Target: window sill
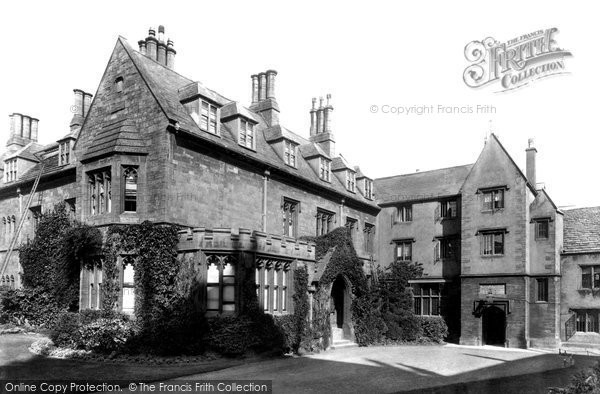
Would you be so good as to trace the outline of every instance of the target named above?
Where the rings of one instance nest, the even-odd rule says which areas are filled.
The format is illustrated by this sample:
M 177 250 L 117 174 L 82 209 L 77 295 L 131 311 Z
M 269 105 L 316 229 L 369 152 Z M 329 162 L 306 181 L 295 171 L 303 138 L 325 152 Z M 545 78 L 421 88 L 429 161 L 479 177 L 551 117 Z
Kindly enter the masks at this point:
M 481 258 L 489 259 L 496 258 L 501 258 L 505 256 L 504 254 L 497 254 L 493 255 L 480 255 Z
M 481 209 L 481 213 L 488 214 L 492 214 L 499 213 L 503 212 L 505 208 L 497 208 L 499 209 L 485 210 L 486 209 L 482 210 Z
M 398 224 L 403 225 L 411 224 L 413 222 L 411 221 L 394 221 L 394 225 Z
M 297 169 L 297 167 L 293 165 L 289 164 L 285 162 L 284 163 L 285 165 L 291 168 Z
M 250 151 L 255 152 L 256 152 L 256 149 L 253 147 L 248 147 L 242 144 L 238 143 L 239 146 Z

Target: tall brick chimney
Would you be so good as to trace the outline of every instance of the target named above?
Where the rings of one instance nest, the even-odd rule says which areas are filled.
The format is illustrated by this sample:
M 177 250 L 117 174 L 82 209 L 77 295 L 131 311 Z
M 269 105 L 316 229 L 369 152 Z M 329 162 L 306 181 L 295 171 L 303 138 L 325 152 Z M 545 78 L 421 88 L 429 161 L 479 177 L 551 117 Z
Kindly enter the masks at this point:
M 328 153 L 330 157 L 335 157 L 335 144 L 334 135 L 332 129 L 332 115 L 333 107 L 331 104 L 331 94 L 327 94 L 325 103 L 323 97 L 319 97 L 319 107 L 316 109 L 316 98 L 312 98 L 312 106 L 310 112 L 311 120 L 310 141 L 313 142 L 319 143 L 323 150 Z
M 252 101 L 250 109 L 262 115 L 269 126 L 279 125 L 279 115 L 280 111 L 277 103 L 275 91 L 275 80 L 277 73 L 275 70 L 267 70 L 266 72 L 262 72 L 251 76 L 252 84 Z
M 138 41 L 139 51 L 142 54 L 173 70 L 174 68 L 175 58 L 176 52 L 174 48 L 174 42 L 170 39 L 165 40 L 165 28 L 161 24 L 158 29 L 158 37 L 157 39 L 155 30 L 151 27 L 149 30 L 148 36 L 143 40 Z
M 31 142 L 37 142 L 38 134 L 38 119 L 18 113 L 14 113 L 9 116 L 9 123 L 10 127 L 9 136 L 6 146 L 9 153 L 11 153 L 25 146 Z
M 529 182 L 536 189 L 536 158 L 537 150 L 534 145 L 534 139 L 530 138 L 528 141 L 528 147 L 526 150 L 526 175 Z

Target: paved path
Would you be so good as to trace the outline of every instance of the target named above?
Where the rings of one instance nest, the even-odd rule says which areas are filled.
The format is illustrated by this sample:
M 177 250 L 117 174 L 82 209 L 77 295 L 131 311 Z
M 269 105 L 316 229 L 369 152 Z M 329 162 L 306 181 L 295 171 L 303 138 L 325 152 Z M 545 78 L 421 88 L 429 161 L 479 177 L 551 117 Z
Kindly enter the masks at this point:
M 559 355 L 527 350 L 507 349 L 491 347 L 471 347 L 449 345 L 445 346 L 412 346 L 353 348 L 339 349 L 312 356 L 282 360 L 272 360 L 240 366 L 218 371 L 181 378 L 183 380 L 195 380 L 260 379 L 273 380 L 273 393 L 384 393 L 423 389 L 441 386 L 451 387 L 456 384 L 473 381 L 479 381 L 516 375 L 540 373 L 544 371 L 560 369 L 564 371 L 566 376 L 570 376 L 575 370 L 563 370 L 563 358 Z M 467 387 L 463 385 L 449 391 L 462 392 Z M 468 390 L 472 392 L 486 392 L 486 390 Z M 535 384 L 543 386 L 543 381 Z

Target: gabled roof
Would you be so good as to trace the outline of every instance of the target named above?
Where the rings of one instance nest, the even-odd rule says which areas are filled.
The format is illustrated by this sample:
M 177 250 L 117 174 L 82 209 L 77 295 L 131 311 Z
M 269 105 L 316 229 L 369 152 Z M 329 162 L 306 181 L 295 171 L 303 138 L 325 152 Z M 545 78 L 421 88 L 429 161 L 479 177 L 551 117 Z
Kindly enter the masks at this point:
M 11 154 L 4 156 L 2 161 L 15 158 L 22 158 L 30 161 L 37 162 L 39 161 L 34 154 L 41 150 L 43 146 L 34 142 L 27 143 L 27 145 Z
M 308 140 L 301 136 L 280 125 L 274 125 L 264 130 L 265 138 L 267 142 L 273 142 L 283 138 L 293 142 L 299 145 L 309 144 L 310 142 Z
M 374 184 L 378 200 L 381 204 L 396 202 L 422 200 L 432 199 L 442 197 L 458 195 L 463 184 L 473 165 L 473 164 L 459 166 L 420 172 L 375 179 Z
M 256 115 L 236 101 L 232 101 L 222 106 L 220 115 L 222 120 L 237 116 L 242 116 L 255 122 L 258 123 L 260 119 L 257 119 Z
M 134 122 L 128 119 L 122 119 L 105 126 L 95 134 L 93 141 L 86 150 L 81 159 L 86 160 L 113 152 L 148 154 L 148 150 L 146 143 L 137 129 Z
M 255 150 L 248 149 L 239 145 L 237 138 L 225 124 L 221 124 L 221 136 L 215 135 L 201 130 L 180 101 L 181 90 L 190 86 L 200 87 L 213 91 L 179 74 L 173 70 L 143 55 L 132 48 L 124 38 L 120 37 L 118 42 L 126 51 L 156 100 L 159 106 L 172 124 L 178 123 L 178 133 L 189 136 L 205 143 L 209 143 L 226 150 L 248 160 L 255 160 L 272 169 L 276 169 L 300 180 L 335 193 L 343 195 L 347 200 L 356 201 L 378 210 L 379 208 L 374 202 L 365 198 L 361 195 L 349 192 L 337 178 L 332 177 L 331 182 L 327 182 L 320 179 L 315 171 L 304 158 L 319 155 L 330 158 L 318 144 L 314 144 L 283 127 L 275 130 L 290 139 L 301 143 L 299 147 L 301 155 L 297 155 L 297 167 L 291 167 L 285 164 L 282 157 L 283 152 L 277 152 L 273 146 L 268 142 L 267 137 L 272 138 L 273 132 L 262 116 L 247 108 L 253 118 L 259 121 L 255 128 L 256 132 Z M 216 98 L 226 107 L 231 101 L 214 92 Z
M 345 170 L 350 170 L 355 173 L 355 169 L 351 167 L 343 156 L 337 156 L 339 157 L 334 157 L 332 160 L 332 164 L 331 169 L 332 171 Z
M 600 252 L 600 207 L 589 207 L 569 210 L 564 210 L 564 230 L 563 253 L 567 254 L 574 253 L 593 253 Z

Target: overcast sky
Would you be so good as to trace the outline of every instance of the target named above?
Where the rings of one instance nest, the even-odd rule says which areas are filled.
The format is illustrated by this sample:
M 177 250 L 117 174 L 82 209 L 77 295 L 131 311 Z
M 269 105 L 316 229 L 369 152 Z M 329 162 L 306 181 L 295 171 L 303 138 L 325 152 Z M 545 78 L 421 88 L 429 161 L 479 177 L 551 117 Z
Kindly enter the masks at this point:
M 476 160 L 490 125 L 517 163 L 524 169 L 527 138 L 535 138 L 538 155 L 538 182 L 543 182 L 558 206 L 600 206 L 600 186 L 597 180 L 599 65 L 597 9 L 590 6 L 547 1 L 535 2 L 424 2 L 296 2 L 200 2 L 168 1 L 26 2 L 11 1 L 0 4 L 0 21 L 6 46 L 2 56 L 0 116 L 18 112 L 40 118 L 39 142 L 50 143 L 68 132 L 73 88 L 79 88 L 94 94 L 119 34 L 125 37 L 135 49 L 150 27 L 165 26 L 167 36 L 176 42 L 176 71 L 248 106 L 251 93 L 250 75 L 272 68 L 278 71 L 276 94 L 281 110 L 281 124 L 300 134 L 308 137 L 311 97 L 332 94 L 336 151 L 373 178 L 471 163 Z M 510 93 L 494 93 L 498 86 L 475 90 L 464 85 L 462 74 L 468 64 L 463 54 L 466 43 L 491 37 L 503 42 L 527 33 L 554 27 L 560 29 L 555 39 L 558 46 L 572 52 L 573 57 L 565 59 L 566 75 L 541 80 Z M 384 106 L 434 105 L 436 112 L 419 116 L 381 113 Z M 437 106 L 495 106 L 496 114 L 437 114 Z M 8 137 L 8 120 L 1 132 L 2 142 Z M 377 105 L 380 110 L 373 114 L 371 107 Z

